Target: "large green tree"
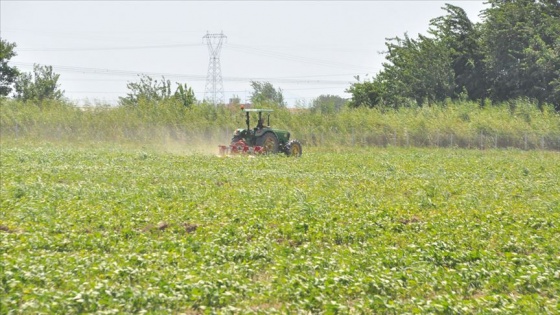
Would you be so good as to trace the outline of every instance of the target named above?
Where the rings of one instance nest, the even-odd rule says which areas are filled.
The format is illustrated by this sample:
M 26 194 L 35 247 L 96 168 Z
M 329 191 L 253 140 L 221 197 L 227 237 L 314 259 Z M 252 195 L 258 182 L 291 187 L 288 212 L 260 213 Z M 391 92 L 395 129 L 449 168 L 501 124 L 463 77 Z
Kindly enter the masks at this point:
M 347 100 L 339 96 L 335 95 L 321 95 L 312 101 L 311 111 L 318 112 L 327 114 L 339 112 L 347 103 Z
M 396 37 L 387 40 L 386 60 L 381 71 L 371 81 L 355 82 L 347 91 L 352 94 L 351 106 L 386 106 L 395 107 L 436 102 L 448 98 L 467 98 L 481 101 L 488 98 L 498 102 L 523 97 L 534 99 L 541 103 L 546 102 L 554 104 L 560 111 L 560 2 L 556 0 L 489 0 L 490 7 L 482 12 L 483 22 L 475 24 L 469 20 L 464 10 L 459 7 L 447 4 L 443 8 L 446 14 L 431 21 L 427 36 L 421 35 L 414 39 L 405 34 L 404 38 Z
M 484 94 L 484 86 L 478 79 L 483 77 L 482 57 L 477 54 L 478 48 L 476 29 L 462 9 L 451 5 L 446 5 L 443 9 L 449 14 L 431 21 L 430 36 L 420 35 L 416 39 L 410 38 L 407 33 L 402 38 L 398 37 L 387 39 L 386 61 L 383 65 L 383 69 L 370 81 L 356 82 L 346 91 L 352 94 L 350 106 L 355 107 L 364 106 L 373 107 L 377 106 L 390 107 L 431 104 L 449 98 L 455 98 L 465 92 L 473 97 L 479 97 Z
M 174 91 L 172 91 L 171 84 L 171 80 L 166 80 L 163 76 L 161 81 L 156 80 L 146 75 L 141 75 L 139 82 L 129 82 L 127 85 L 129 92 L 126 97 L 119 97 L 119 104 L 126 106 L 137 106 L 140 100 L 151 102 L 159 102 L 169 100 L 174 100 L 180 102 L 184 107 L 189 107 L 197 102 L 193 89 L 185 84 L 177 83 Z
M 481 33 L 480 26 L 471 22 L 466 13 L 462 8 L 447 3 L 442 9 L 448 14 L 431 20 L 429 33 L 433 35 L 440 44 L 447 52 L 451 61 L 451 67 L 453 71 L 455 88 L 452 97 L 458 97 L 465 93 L 467 97 L 473 100 L 486 98 L 487 86 L 485 79 L 484 56 L 481 46 Z
M 388 52 L 387 58 L 388 62 L 384 64 L 385 70 L 379 75 L 379 79 L 383 82 L 386 87 L 384 90 L 388 93 L 385 97 L 396 95 L 415 100 L 418 105 L 440 101 L 452 96 L 455 88 L 454 79 L 454 74 L 451 64 L 452 62 L 450 52 L 441 42 L 433 38 L 420 35 L 418 39 L 411 39 L 406 35 L 402 39 L 398 37 L 390 40 L 387 44 Z
M 490 0 L 490 8 L 484 11 L 485 22 L 483 28 L 484 49 L 487 74 L 493 99 L 499 101 L 520 97 L 527 97 L 536 99 L 541 102 L 550 102 L 558 105 L 560 98 L 560 7 L 559 1 L 514 0 L 516 1 Z
M 53 72 L 52 66 L 42 66 L 34 63 L 33 73 L 23 73 L 18 76 L 15 82 L 15 98 L 23 101 L 34 100 L 42 101 L 47 99 L 56 100 L 61 100 L 64 96 L 64 91 L 60 89 L 58 82 L 60 75 Z
M 351 85 L 346 91 L 346 92 L 351 94 L 352 96 L 349 102 L 349 107 L 367 107 L 388 106 L 384 98 L 387 94 L 385 88 L 388 84 L 378 77 L 378 78 L 371 80 L 367 80 L 361 81 L 359 76 L 355 76 L 356 82 Z
M 383 65 L 383 68 L 372 81 L 356 82 L 346 91 L 352 94 L 351 106 L 355 107 L 364 106 L 373 107 L 377 106 L 392 107 L 408 106 L 413 103 L 420 105 L 428 104 L 445 99 L 454 95 L 455 88 L 454 73 L 452 66 L 452 57 L 449 51 L 442 42 L 435 38 L 419 35 L 418 39 L 412 39 L 406 33 L 404 38 L 397 37 L 389 39 L 386 44 L 387 48 L 386 61 Z
M 9 66 L 8 63 L 10 59 L 17 55 L 15 51 L 16 43 L 10 43 L 5 40 L 0 38 L 0 96 L 7 96 L 11 93 L 13 84 L 14 84 L 19 74 L 18 68 Z
M 270 104 L 281 107 L 286 107 L 286 103 L 283 96 L 282 90 L 279 87 L 278 90 L 269 82 L 265 82 L 251 81 L 251 86 L 253 90 L 251 97 L 252 104 Z

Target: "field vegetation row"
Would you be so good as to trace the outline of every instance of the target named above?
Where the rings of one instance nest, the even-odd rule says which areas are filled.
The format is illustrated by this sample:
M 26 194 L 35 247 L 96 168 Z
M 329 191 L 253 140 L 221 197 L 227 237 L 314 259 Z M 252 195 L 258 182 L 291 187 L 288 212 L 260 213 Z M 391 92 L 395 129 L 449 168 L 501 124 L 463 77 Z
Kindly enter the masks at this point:
M 382 146 L 425 147 L 498 148 L 545 149 L 560 150 L 560 114 L 551 106 L 540 107 L 535 103 L 525 100 L 519 100 L 492 106 L 481 106 L 475 102 L 462 101 L 444 103 L 437 106 L 393 109 L 365 108 L 352 109 L 346 108 L 336 112 L 330 112 L 326 109 L 289 109 L 277 107 L 271 118 L 271 126 L 288 130 L 306 146 Z M 180 146 L 227 143 L 235 129 L 245 126 L 243 115 L 238 108 L 202 104 L 185 107 L 181 102 L 172 100 L 156 102 L 140 100 L 137 106 L 108 107 L 104 106 L 79 108 L 60 101 L 26 102 L 4 99 L 0 109 L 0 129 L 3 139 L 43 139 L 51 141 L 76 141 L 127 142 L 141 144 Z
M 0 258 L 0 301 L 2 314 L 75 313 L 326 313 L 362 313 L 555 314 L 560 310 L 560 155 L 550 151 L 376 148 L 333 149 L 309 148 L 300 159 L 275 156 L 222 158 L 208 154 L 176 154 L 145 147 L 141 149 L 107 143 L 83 143 L 78 146 L 17 139 L 3 142 L 1 151 Z M 67 114 L 43 120 L 68 123 L 108 115 L 110 111 L 81 112 L 68 110 Z M 114 124 L 121 129 L 123 122 L 115 117 Z

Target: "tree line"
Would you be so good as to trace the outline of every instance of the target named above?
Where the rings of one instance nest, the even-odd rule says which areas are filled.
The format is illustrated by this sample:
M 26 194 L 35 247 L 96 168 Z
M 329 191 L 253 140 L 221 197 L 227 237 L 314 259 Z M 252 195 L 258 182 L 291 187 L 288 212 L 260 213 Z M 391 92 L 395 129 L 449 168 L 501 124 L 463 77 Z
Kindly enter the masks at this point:
M 18 68 L 8 64 L 9 60 L 16 55 L 15 49 L 16 43 L 12 43 L 0 38 L 0 97 L 5 97 L 12 94 L 14 98 L 22 101 L 35 100 L 41 101 L 45 99 L 58 100 L 62 99 L 64 95 L 64 91 L 60 89 L 58 82 L 60 75 L 53 72 L 52 66 L 45 66 L 34 64 L 33 73 L 20 72 Z
M 398 107 L 431 104 L 448 99 L 465 99 L 475 101 L 501 102 L 519 98 L 535 99 L 539 104 L 546 103 L 553 104 L 560 111 L 560 2 L 556 0 L 488 0 L 489 8 L 481 12 L 482 23 L 473 23 L 462 8 L 449 4 L 444 5 L 445 15 L 431 20 L 427 34 L 412 38 L 407 34 L 402 37 L 388 38 L 386 44 L 386 60 L 381 71 L 370 80 L 361 80 L 351 85 L 347 92 L 353 95 L 349 105 L 353 107 Z
M 489 8 L 481 12 L 482 22 L 473 23 L 462 8 L 449 4 L 444 5 L 445 15 L 432 19 L 427 34 L 413 38 L 406 34 L 401 37 L 388 38 L 386 42 L 385 60 L 382 70 L 370 79 L 362 79 L 356 75 L 357 81 L 346 90 L 351 96 L 349 100 L 333 95 L 321 95 L 310 104 L 312 110 L 324 113 L 338 112 L 345 107 L 365 107 L 396 108 L 437 104 L 447 100 L 463 100 L 478 101 L 482 104 L 498 103 L 519 98 L 528 98 L 540 104 L 553 104 L 556 110 L 560 112 L 560 0 L 488 0 Z M 58 83 L 59 75 L 53 72 L 52 67 L 35 65 L 33 73 L 20 73 L 18 69 L 7 64 L 15 54 L 16 43 L 10 43 L 2 39 L 0 47 L 0 97 L 10 95 L 19 100 L 61 99 L 65 96 Z M 156 102 L 172 100 L 189 107 L 198 103 L 191 88 L 178 82 L 173 90 L 170 81 L 164 78 L 160 81 L 142 74 L 138 82 L 128 82 L 129 94 L 119 98 L 119 106 L 136 106 L 140 99 Z M 287 107 L 281 90 L 268 82 L 252 82 L 251 104 Z
M 59 79 L 60 75 L 54 72 L 52 66 L 34 64 L 32 73 L 21 72 L 17 67 L 7 64 L 16 54 L 15 50 L 16 44 L 0 38 L 0 97 L 12 96 L 16 100 L 25 101 L 64 100 L 64 91 L 60 89 Z M 176 82 L 174 87 L 163 75 L 160 81 L 147 75 L 141 74 L 138 81 L 127 83 L 128 94 L 118 99 L 119 106 L 128 107 L 135 107 L 142 101 L 150 103 L 162 103 L 177 102 L 186 108 L 199 103 L 192 88 L 183 83 Z M 253 104 L 265 104 L 282 107 L 287 106 L 280 88 L 275 88 L 271 83 L 252 81 L 250 86 L 254 89 L 250 99 Z M 234 96 L 235 99 L 239 102 L 239 97 Z

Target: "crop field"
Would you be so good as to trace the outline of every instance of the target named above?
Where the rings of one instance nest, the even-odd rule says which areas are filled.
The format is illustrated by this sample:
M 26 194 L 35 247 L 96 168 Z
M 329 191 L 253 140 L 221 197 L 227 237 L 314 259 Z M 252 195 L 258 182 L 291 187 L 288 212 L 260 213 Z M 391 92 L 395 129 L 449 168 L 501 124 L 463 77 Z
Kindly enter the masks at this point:
M 543 151 L 398 148 L 307 149 L 299 159 L 276 156 L 222 158 L 206 152 L 173 152 L 104 144 L 76 145 L 4 142 L 1 151 L 0 269 L 1 314 L 144 313 L 352 313 L 398 314 L 433 313 L 477 314 L 482 313 L 560 313 L 560 153 Z

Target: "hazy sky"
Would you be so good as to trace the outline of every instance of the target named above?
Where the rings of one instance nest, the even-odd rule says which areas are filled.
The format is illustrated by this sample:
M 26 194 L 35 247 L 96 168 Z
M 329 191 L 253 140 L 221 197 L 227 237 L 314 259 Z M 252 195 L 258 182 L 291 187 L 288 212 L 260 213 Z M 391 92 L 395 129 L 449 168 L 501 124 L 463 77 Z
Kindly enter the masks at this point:
M 84 100 L 114 103 L 127 93 L 126 82 L 136 82 L 141 72 L 160 80 L 162 75 L 174 82 L 186 83 L 193 88 L 198 99 L 204 99 L 210 52 L 202 37 L 208 33 L 222 33 L 227 36 L 220 53 L 221 69 L 226 101 L 235 94 L 244 101 L 249 99 L 251 92 L 250 81 L 268 81 L 281 90 L 290 107 L 298 102 L 307 104 L 320 95 L 327 94 L 349 97 L 344 91 L 355 81 L 354 76 L 375 75 L 381 68 L 386 38 L 400 36 L 407 32 L 412 38 L 427 31 L 430 19 L 443 15 L 442 8 L 447 2 L 462 7 L 473 21 L 480 21 L 479 14 L 486 6 L 483 1 L 20 1 L 0 0 L 0 32 L 3 39 L 17 44 L 16 54 L 10 63 L 29 73 L 34 63 L 53 66 L 54 71 L 60 74 L 60 84 L 67 97 L 83 104 Z

